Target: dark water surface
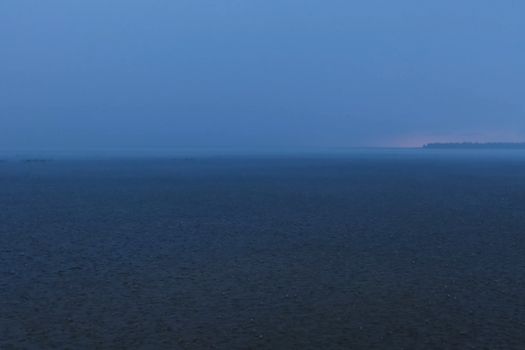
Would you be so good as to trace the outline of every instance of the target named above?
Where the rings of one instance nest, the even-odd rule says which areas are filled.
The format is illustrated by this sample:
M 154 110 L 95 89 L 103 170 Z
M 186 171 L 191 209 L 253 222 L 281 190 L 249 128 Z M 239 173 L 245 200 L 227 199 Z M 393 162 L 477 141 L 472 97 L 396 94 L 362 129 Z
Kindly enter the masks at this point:
M 454 349 L 525 349 L 525 157 L 407 156 L 391 154 L 386 156 L 275 158 L 219 158 L 29 162 L 9 161 L 0 163 L 0 349 Z

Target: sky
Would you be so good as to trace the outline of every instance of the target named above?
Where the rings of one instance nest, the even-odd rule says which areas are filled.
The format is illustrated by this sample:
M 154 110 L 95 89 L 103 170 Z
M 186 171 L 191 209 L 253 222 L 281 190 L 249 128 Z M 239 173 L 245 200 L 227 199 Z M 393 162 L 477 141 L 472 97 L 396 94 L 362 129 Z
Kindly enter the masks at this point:
M 110 0 L 1 0 L 0 5 L 0 150 L 97 149 L 165 149 L 192 148 L 277 149 L 351 147 L 410 147 L 429 142 L 464 141 L 525 141 L 525 20 L 525 2 L 521 0 L 431 0 Z

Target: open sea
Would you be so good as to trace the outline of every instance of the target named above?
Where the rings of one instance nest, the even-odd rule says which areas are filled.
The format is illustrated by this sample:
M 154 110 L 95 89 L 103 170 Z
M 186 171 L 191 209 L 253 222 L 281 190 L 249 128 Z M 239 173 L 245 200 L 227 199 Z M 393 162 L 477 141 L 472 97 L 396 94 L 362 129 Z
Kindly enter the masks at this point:
M 329 154 L 275 155 L 209 155 L 103 158 L 60 157 L 47 161 L 12 157 L 0 162 L 0 349 L 468 349 L 525 349 L 525 151 L 358 150 Z

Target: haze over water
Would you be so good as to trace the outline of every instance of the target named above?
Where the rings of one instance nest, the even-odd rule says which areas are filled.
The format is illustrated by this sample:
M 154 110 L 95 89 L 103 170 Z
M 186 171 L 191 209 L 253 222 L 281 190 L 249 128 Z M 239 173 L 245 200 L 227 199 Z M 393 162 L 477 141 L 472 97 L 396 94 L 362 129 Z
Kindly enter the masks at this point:
M 328 3 L 319 0 L 193 1 L 94 0 L 81 4 L 69 1 L 5 0 L 0 6 L 0 149 L 12 151 L 27 150 L 107 150 L 224 148 L 239 149 L 317 149 L 347 147 L 416 147 L 429 142 L 493 141 L 514 142 L 525 140 L 524 100 L 522 96 L 525 54 L 523 14 L 525 3 L 518 1 L 429 1 L 409 0 L 335 1 Z
M 525 291 L 525 150 L 513 149 L 419 148 L 427 143 L 500 142 L 498 148 L 525 141 L 525 36 L 525 1 L 321 0 L 111 0 L 72 1 L 2 0 L 0 4 L 0 349 L 459 349 L 525 349 Z

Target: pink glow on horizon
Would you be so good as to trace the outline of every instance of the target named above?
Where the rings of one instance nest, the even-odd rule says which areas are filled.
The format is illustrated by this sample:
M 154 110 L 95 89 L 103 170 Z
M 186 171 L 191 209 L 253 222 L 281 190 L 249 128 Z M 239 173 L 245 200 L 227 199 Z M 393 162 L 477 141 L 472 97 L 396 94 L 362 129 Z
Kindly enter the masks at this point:
M 525 142 L 525 137 L 517 132 L 510 132 L 505 132 L 475 133 L 466 134 L 446 135 L 410 135 L 393 139 L 389 143 L 393 147 L 411 148 L 420 147 L 426 144 L 431 143 L 463 142 L 478 142 L 482 143 L 495 142 Z

